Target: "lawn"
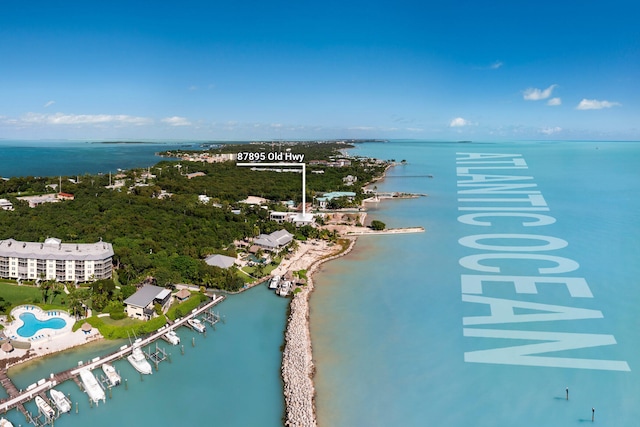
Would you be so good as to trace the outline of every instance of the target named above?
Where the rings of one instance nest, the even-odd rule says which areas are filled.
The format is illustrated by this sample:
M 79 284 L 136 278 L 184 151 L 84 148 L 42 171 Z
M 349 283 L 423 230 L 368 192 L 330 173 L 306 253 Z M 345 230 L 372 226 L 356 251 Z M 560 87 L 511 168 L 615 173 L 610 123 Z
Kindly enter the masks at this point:
M 24 285 L 18 286 L 17 284 L 3 281 L 0 281 L 0 295 L 11 304 L 11 307 L 17 306 L 23 304 L 35 304 L 42 305 L 42 294 L 39 288 L 29 285 Z M 64 308 L 65 304 L 66 296 L 64 293 L 57 295 L 52 304 L 53 306 Z

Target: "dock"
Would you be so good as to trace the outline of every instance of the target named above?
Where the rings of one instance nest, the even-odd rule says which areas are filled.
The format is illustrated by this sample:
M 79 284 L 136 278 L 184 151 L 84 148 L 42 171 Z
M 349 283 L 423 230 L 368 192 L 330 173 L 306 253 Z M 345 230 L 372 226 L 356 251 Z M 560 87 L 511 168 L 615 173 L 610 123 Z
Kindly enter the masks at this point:
M 381 230 L 373 230 L 365 228 L 361 230 L 354 231 L 350 231 L 345 234 L 348 236 L 375 235 L 386 235 L 401 234 L 420 233 L 425 232 L 424 227 L 407 227 L 403 228 L 393 228 Z
M 94 370 L 102 366 L 102 364 L 111 362 L 125 357 L 132 352 L 132 345 L 125 345 L 116 351 L 103 357 L 99 357 L 92 359 L 89 363 L 85 364 L 80 363 L 79 366 L 54 374 L 31 385 L 27 389 L 23 391 L 18 390 L 9 377 L 6 370 L 0 371 L 0 383 L 5 389 L 10 397 L 0 400 L 0 413 L 5 413 L 17 407 L 28 419 L 32 417 L 26 410 L 23 405 L 34 398 L 59 384 L 71 379 L 74 380 L 80 387 L 81 383 L 78 378 L 80 371 L 84 369 Z M 140 347 L 148 345 L 155 341 L 168 331 L 173 330 L 179 327 L 188 325 L 187 320 L 201 314 L 226 299 L 224 295 L 214 295 L 213 299 L 205 304 L 193 310 L 187 315 L 178 319 L 168 326 L 157 331 L 142 340 Z M 34 425 L 43 425 L 36 420 Z

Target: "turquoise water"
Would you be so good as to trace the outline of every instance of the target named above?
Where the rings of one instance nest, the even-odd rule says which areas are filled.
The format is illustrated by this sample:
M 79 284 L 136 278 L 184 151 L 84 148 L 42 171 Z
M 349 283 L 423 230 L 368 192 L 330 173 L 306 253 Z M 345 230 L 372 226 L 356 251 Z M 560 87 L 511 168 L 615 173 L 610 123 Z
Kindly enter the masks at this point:
M 324 265 L 315 277 L 316 289 L 311 300 L 311 321 L 316 367 L 317 406 L 320 426 L 571 426 L 591 422 L 592 406 L 599 425 L 635 426 L 640 415 L 637 403 L 640 393 L 637 308 L 640 304 L 639 286 L 640 199 L 638 195 L 640 147 L 634 143 L 596 142 L 465 144 L 399 141 L 385 144 L 362 144 L 353 153 L 383 158 L 407 159 L 409 164 L 391 169 L 387 180 L 376 184 L 380 190 L 428 193 L 430 197 L 382 202 L 369 213 L 391 227 L 424 226 L 427 231 L 421 234 L 361 237 L 351 255 Z M 79 403 L 80 414 L 65 415 L 55 425 L 101 427 L 121 424 L 263 426 L 282 425 L 283 400 L 279 370 L 287 301 L 260 287 L 227 300 L 216 308 L 228 319 L 206 338 L 182 327 L 178 332 L 185 346 L 184 356 L 174 347 L 163 344 L 172 353 L 172 363 L 160 364 L 160 371 L 142 381 L 126 360 L 114 363 L 128 381 L 129 389 L 119 386 L 105 405 L 90 409 L 87 399 L 71 381 L 58 387 Z M 515 292 L 513 284 L 497 281 L 483 285 L 484 294 L 472 296 L 519 302 L 511 315 L 601 314 L 602 317 L 476 325 L 462 324 L 466 319 L 491 315 L 490 305 L 463 301 L 462 275 L 487 274 L 460 265 L 461 258 L 497 252 L 463 246 L 459 240 L 479 235 L 509 233 L 546 235 L 568 242 L 566 247 L 534 254 L 551 255 L 574 261 L 578 269 L 555 276 L 583 278 L 593 297 L 572 297 L 567 287 L 545 283 L 537 286 L 538 294 Z M 458 194 L 456 152 L 520 154 L 529 169 L 505 171 L 509 175 L 529 175 L 544 199 L 556 223 L 524 230 L 521 218 L 490 218 L 495 224 L 487 228 L 458 221 L 466 205 Z M 553 333 L 582 334 L 573 349 L 537 354 L 537 363 L 557 359 L 625 362 L 631 371 L 586 368 L 524 365 L 517 357 L 492 358 L 490 363 L 466 360 L 481 351 L 540 343 L 540 339 L 523 338 L 523 333 L 540 332 L 549 340 Z M 9 373 L 19 388 L 121 346 L 123 342 L 101 342 L 12 369 Z M 534 267 L 554 267 L 554 262 L 533 263 L 522 259 L 483 259 L 480 264 L 502 267 L 504 274 L 541 276 Z M 468 336 L 468 330 L 517 331 L 521 339 Z M 581 348 L 595 336 L 615 337 L 615 343 Z M 498 238 L 482 244 L 506 245 L 514 239 Z M 27 424 L 14 410 L 7 415 L 16 424 Z M 33 167 L 47 162 L 46 156 L 31 161 Z M 18 175 L 39 174 L 24 167 Z M 517 245 L 533 244 L 521 238 Z
M 46 328 L 57 329 L 61 329 L 66 326 L 66 322 L 64 319 L 57 317 L 50 318 L 43 321 L 36 318 L 34 314 L 30 313 L 24 313 L 19 316 L 24 323 L 21 327 L 17 329 L 17 334 L 25 338 L 29 338 L 35 335 L 39 331 Z
M 263 285 L 238 295 L 231 296 L 215 308 L 225 318 L 225 323 L 219 323 L 214 330 L 209 326 L 206 338 L 184 327 L 177 330 L 184 348 L 184 356 L 180 349 L 162 341 L 157 342 L 171 355 L 171 364 L 167 361 L 160 363 L 158 371 L 142 379 L 125 359 L 117 361 L 113 364 L 127 382 L 127 390 L 123 384 L 113 389 L 110 398 L 108 392 L 106 404 L 90 407 L 87 396 L 80 392 L 76 384 L 70 381 L 56 387 L 71 396 L 74 410 L 57 421 L 56 426 L 83 426 L 104 427 L 116 425 L 151 425 L 164 426 L 175 425 L 280 426 L 284 408 L 280 375 L 281 352 L 288 300 L 276 296 Z M 79 360 L 86 362 L 94 357 L 115 350 L 127 341 L 103 341 L 13 368 L 8 372 L 17 387 L 23 389 L 54 372 L 61 371 L 76 366 Z M 15 425 L 26 425 L 24 417 L 15 410 L 6 415 Z M 35 405 L 31 403 L 26 406 L 32 412 L 37 412 Z M 74 413 L 78 402 L 79 414 Z M 102 370 L 95 370 L 98 377 Z
M 324 265 L 311 300 L 311 324 L 316 366 L 317 407 L 320 426 L 427 426 L 568 426 L 591 422 L 592 407 L 599 425 L 635 426 L 640 415 L 640 355 L 638 351 L 640 252 L 640 189 L 640 145 L 635 143 L 593 142 L 454 144 L 407 141 L 384 144 L 362 144 L 354 152 L 360 155 L 410 160 L 408 164 L 390 169 L 388 179 L 376 184 L 379 190 L 429 193 L 429 198 L 381 202 L 370 214 L 391 227 L 425 226 L 425 234 L 360 238 L 352 255 Z M 470 188 L 458 186 L 457 181 L 471 178 L 457 175 L 457 158 L 469 157 L 456 152 L 515 154 L 526 161 L 526 169 L 476 170 L 477 174 L 529 176 L 533 179 L 512 182 L 535 184 L 549 211 L 518 211 L 511 208 L 535 207 L 529 202 L 504 200 L 526 197 L 521 194 L 457 194 Z M 476 208 L 509 206 L 509 212 L 546 214 L 556 222 L 531 228 L 521 225 L 532 217 L 475 217 L 492 225 L 470 225 L 458 219 L 463 214 L 488 212 Z M 516 246 L 546 245 L 530 236 L 560 239 L 568 246 L 545 250 L 513 251 Z M 498 276 L 482 282 L 481 295 L 463 287 L 463 276 Z M 503 276 L 533 276 L 543 283 L 518 289 Z M 467 261 L 476 256 L 489 256 L 477 262 L 483 267 L 500 267 L 500 273 L 473 270 Z M 584 287 L 577 286 L 571 296 L 567 277 L 586 283 L 592 297 L 581 294 Z M 538 269 L 556 267 L 574 270 L 555 273 L 540 273 Z M 530 259 L 489 257 L 501 253 L 525 255 Z M 535 255 L 555 256 L 554 260 L 533 259 Z M 558 283 L 542 282 L 547 277 L 557 277 Z M 490 233 L 493 238 L 477 238 Z
M 118 169 L 126 169 L 152 166 L 162 160 L 168 160 L 154 155 L 158 152 L 180 148 L 194 150 L 200 149 L 200 145 L 196 143 L 164 143 L 154 142 L 130 144 L 124 144 L 70 141 L 20 141 L 0 140 L 0 156 L 2 163 L 0 170 L 0 177 L 27 176 L 55 176 L 62 175 L 71 176 L 75 175 L 117 172 Z

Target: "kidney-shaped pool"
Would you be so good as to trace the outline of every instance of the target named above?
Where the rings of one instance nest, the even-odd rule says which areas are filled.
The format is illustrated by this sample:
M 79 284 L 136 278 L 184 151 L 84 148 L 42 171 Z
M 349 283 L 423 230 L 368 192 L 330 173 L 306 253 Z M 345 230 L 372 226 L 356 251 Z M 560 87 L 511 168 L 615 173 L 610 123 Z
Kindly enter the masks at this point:
M 40 330 L 48 328 L 53 329 L 63 329 L 66 325 L 66 321 L 62 318 L 58 317 L 54 317 L 44 320 L 40 320 L 32 313 L 23 313 L 18 317 L 25 323 L 16 330 L 17 334 L 25 338 L 29 338 L 37 334 Z

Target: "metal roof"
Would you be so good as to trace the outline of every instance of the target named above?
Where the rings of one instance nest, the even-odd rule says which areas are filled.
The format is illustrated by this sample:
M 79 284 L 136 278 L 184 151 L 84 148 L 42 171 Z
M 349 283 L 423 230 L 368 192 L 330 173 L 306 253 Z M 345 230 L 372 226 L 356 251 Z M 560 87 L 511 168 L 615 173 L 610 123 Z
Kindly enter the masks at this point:
M 35 242 L 23 242 L 12 239 L 0 240 L 0 256 L 31 259 L 58 260 L 104 260 L 114 255 L 112 244 L 106 242 L 86 243 L 61 243 L 61 239 L 49 238 L 43 243 Z
M 124 304 L 129 305 L 140 307 L 145 307 L 149 305 L 155 298 L 162 299 L 167 296 L 166 295 L 165 291 L 170 293 L 169 290 L 161 287 L 150 285 L 145 285 L 139 290 L 124 301 Z

